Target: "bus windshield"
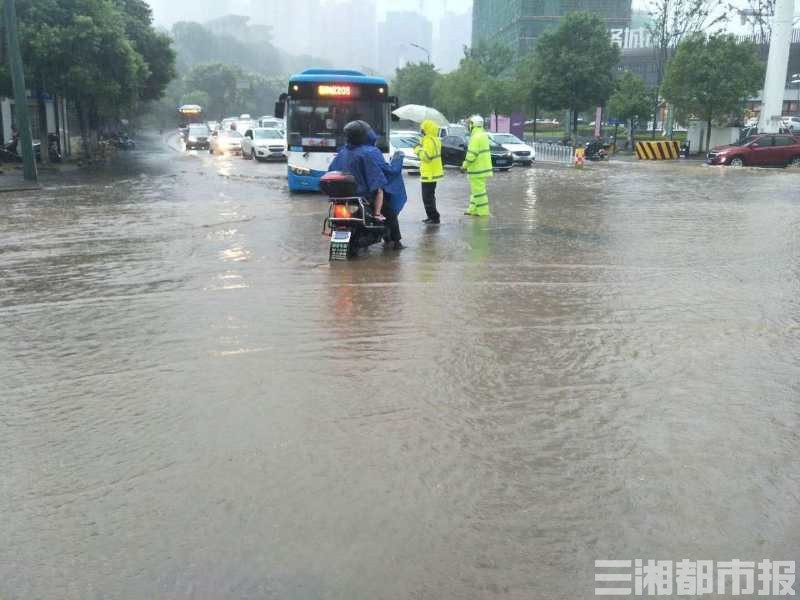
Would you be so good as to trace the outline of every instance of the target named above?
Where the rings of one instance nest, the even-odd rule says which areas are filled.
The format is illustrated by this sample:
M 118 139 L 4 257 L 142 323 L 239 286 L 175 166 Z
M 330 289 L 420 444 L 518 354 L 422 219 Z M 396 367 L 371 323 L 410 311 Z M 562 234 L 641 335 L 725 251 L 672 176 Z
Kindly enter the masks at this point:
M 287 126 L 289 147 L 302 147 L 306 151 L 334 152 L 345 143 L 343 128 L 349 122 L 355 120 L 363 120 L 370 124 L 379 138 L 377 145 L 385 152 L 389 150 L 385 137 L 387 116 L 386 105 L 380 102 L 361 100 L 299 99 L 289 101 L 289 116 Z

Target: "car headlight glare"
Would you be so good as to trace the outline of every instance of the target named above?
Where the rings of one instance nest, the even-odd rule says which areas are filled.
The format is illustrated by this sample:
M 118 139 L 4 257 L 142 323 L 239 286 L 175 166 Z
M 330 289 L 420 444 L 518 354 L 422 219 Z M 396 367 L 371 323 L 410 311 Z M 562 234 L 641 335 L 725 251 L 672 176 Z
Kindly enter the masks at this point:
M 302 176 L 307 176 L 311 174 L 311 170 L 306 168 L 301 167 L 289 166 L 289 171 L 295 175 Z

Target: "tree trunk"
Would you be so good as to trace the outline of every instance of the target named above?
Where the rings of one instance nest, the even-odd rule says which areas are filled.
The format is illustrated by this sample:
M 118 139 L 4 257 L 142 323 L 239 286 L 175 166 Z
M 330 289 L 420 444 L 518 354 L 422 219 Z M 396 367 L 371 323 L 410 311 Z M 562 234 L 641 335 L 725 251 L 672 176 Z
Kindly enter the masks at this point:
M 87 111 L 84 102 L 76 102 L 76 107 L 78 112 L 83 154 L 87 161 L 91 161 L 93 157 L 93 150 L 91 146 L 91 143 Z
M 652 126 L 651 139 L 655 141 L 656 137 L 657 121 L 660 105 L 659 100 L 658 87 L 655 93 L 655 101 Z
M 539 106 L 534 106 L 533 115 L 533 141 L 536 142 L 537 129 L 538 107 Z
M 45 102 L 43 99 L 43 92 L 40 90 L 37 91 L 37 96 L 39 104 L 39 131 L 40 153 L 40 162 L 44 165 L 49 163 L 48 142 L 48 135 L 47 112 Z
M 572 124 L 571 122 L 572 128 L 572 143 L 574 148 L 577 147 L 578 129 L 578 113 L 577 108 L 573 106 L 572 109 Z
M 631 151 L 635 151 L 635 138 L 634 125 L 634 121 L 631 117 L 629 120 L 629 142 Z
M 710 152 L 711 127 L 712 123 L 711 118 L 707 119 L 706 141 L 706 152 Z

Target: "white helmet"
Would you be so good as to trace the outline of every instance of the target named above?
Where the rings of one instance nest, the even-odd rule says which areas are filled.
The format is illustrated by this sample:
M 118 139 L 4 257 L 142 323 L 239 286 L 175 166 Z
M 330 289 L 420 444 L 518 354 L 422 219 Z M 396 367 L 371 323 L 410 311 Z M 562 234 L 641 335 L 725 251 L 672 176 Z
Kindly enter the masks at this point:
M 470 131 L 474 127 L 484 127 L 484 120 L 482 116 L 476 114 L 469 117 L 468 122 Z

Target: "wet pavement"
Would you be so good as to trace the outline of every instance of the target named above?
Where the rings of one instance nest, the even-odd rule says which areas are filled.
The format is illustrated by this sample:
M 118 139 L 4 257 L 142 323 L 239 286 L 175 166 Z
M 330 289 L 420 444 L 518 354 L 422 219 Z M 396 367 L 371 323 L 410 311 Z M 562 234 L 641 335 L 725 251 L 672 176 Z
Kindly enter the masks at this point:
M 411 199 L 400 219 L 408 249 L 399 253 L 373 248 L 366 258 L 329 265 L 321 225 L 328 206 L 321 196 L 288 194 L 284 165 L 174 152 L 160 145 L 125 157 L 120 166 L 33 192 L 0 197 L 0 454 L 0 598 L 9 598 L 552 599 L 593 597 L 595 559 L 795 559 L 800 552 L 800 174 L 786 171 L 708 168 L 698 164 L 603 164 L 577 171 L 541 165 L 498 175 L 490 183 L 493 218 L 473 221 L 462 215 L 469 189 L 463 176 L 451 171 L 440 186 L 441 228 L 425 228 L 417 178 L 407 178 Z

